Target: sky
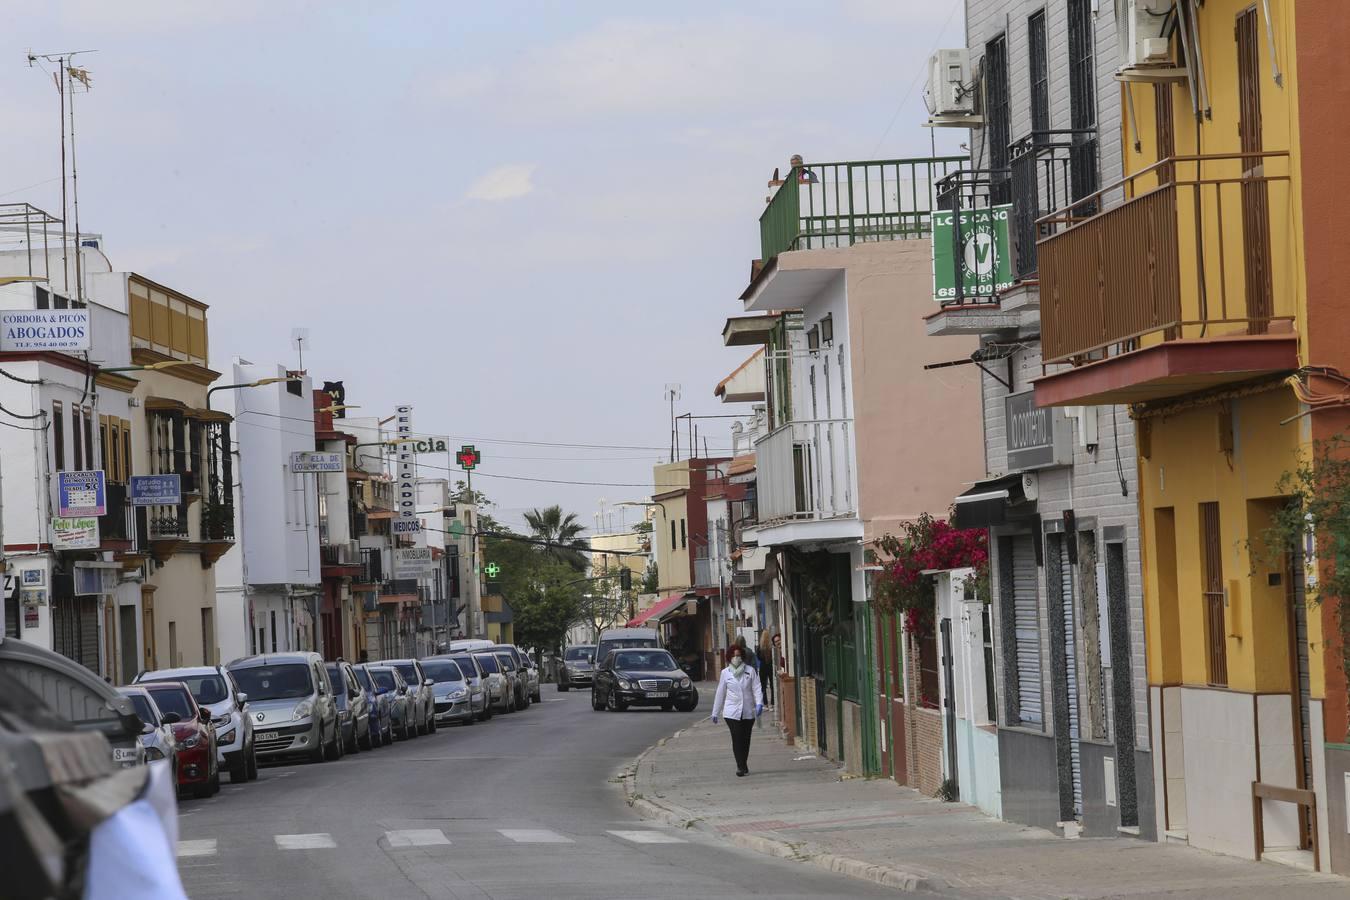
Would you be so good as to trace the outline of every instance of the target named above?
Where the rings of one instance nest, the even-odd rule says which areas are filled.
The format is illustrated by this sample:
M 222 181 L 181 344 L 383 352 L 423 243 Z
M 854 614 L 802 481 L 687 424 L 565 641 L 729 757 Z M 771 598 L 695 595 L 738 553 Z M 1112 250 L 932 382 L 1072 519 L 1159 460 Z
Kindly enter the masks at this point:
M 796 152 L 813 161 L 897 158 L 955 152 L 962 132 L 923 129 L 922 79 L 931 51 L 964 44 L 961 0 L 838 0 L 834 2 L 369 2 L 122 0 L 0 1 L 0 202 L 22 201 L 60 211 L 58 98 L 50 77 L 25 62 L 28 51 L 93 50 L 75 59 L 93 74 L 93 90 L 75 98 L 81 227 L 102 235 L 114 268 L 142 273 L 208 304 L 212 367 L 227 372 L 233 357 L 296 366 L 292 329 L 309 329 L 304 365 L 315 381 L 344 380 L 352 415 L 391 415 L 396 403 L 413 404 L 415 430 L 477 445 L 484 457 L 473 484 L 493 498 L 499 520 L 520 529 L 523 510 L 559 503 L 589 526 L 623 530 L 641 513 L 613 505 L 651 495 L 652 466 L 670 452 L 668 383 L 682 385 L 675 412 L 709 416 L 749 411 L 717 402 L 712 390 L 753 348 L 724 348 L 719 333 L 748 281 L 769 176 Z M 711 451 L 730 448 L 729 419 L 698 423 Z

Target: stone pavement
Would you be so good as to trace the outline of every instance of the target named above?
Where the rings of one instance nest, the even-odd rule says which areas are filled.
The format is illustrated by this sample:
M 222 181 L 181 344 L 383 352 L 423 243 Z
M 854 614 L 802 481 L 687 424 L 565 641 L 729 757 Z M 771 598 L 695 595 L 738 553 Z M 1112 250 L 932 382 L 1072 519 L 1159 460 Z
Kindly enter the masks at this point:
M 1044 830 L 998 821 L 964 804 L 940 802 L 886 780 L 848 777 L 837 764 L 786 745 L 768 721 L 753 734 L 748 778 L 735 777 L 727 728 L 704 720 L 645 751 L 623 778 L 629 802 L 641 815 L 681 827 L 701 829 L 739 845 L 904 890 L 970 897 L 1060 898 L 1146 897 L 1301 898 L 1350 898 L 1350 879 L 1307 873 L 1270 862 L 1254 863 L 1183 847 L 1129 839 L 1064 839 Z

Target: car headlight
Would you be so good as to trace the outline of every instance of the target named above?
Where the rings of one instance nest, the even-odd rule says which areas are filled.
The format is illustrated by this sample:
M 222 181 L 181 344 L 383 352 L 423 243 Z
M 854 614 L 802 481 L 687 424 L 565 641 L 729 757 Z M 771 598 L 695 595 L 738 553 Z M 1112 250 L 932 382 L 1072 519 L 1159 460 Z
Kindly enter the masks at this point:
M 451 699 L 460 699 L 467 696 L 468 692 L 464 689 L 460 689 L 453 692 L 449 695 Z
M 159 747 L 150 746 L 145 749 L 146 759 L 152 761 L 166 758 L 164 753 Z
M 687 688 L 691 686 L 691 680 L 686 677 L 680 679 L 679 686 L 682 688 Z
M 229 744 L 233 742 L 235 738 L 235 731 L 233 728 L 218 737 L 218 742 L 222 744 Z
M 194 734 L 181 742 L 181 747 L 184 749 L 192 749 L 199 745 L 201 739 L 199 735 Z
M 230 724 L 231 718 L 229 714 L 222 715 L 212 718 L 212 725 L 218 728 L 226 726 Z
M 297 720 L 305 718 L 311 715 L 313 708 L 313 704 L 311 700 L 305 700 L 297 704 L 294 710 L 293 719 Z
M 629 690 L 627 689 L 632 689 L 632 685 L 628 680 L 618 679 L 618 686 L 622 689 Z
M 347 721 L 350 717 L 350 710 L 346 709 L 341 709 L 343 710 L 339 710 L 338 715 L 340 721 Z

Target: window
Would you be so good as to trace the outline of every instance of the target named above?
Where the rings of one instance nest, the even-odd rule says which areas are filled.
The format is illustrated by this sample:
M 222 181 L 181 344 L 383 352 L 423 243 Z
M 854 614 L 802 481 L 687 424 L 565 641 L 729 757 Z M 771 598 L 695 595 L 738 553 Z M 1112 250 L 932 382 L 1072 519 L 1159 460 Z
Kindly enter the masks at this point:
M 71 425 L 73 456 L 73 467 L 75 471 L 85 470 L 85 460 L 83 450 L 83 433 L 80 418 L 80 410 L 78 406 L 71 406 Z
M 1203 585 L 1203 602 L 1206 627 L 1208 684 L 1225 687 L 1228 683 L 1226 659 L 1226 632 L 1219 508 L 1217 501 L 1199 504 Z
M 1070 126 L 1074 131 L 1070 162 L 1073 199 L 1080 199 L 1097 191 L 1095 92 L 1092 14 L 1090 0 L 1068 0 L 1068 21 L 1070 68 Z
M 1050 127 L 1045 11 L 1041 10 L 1028 18 L 1028 33 L 1031 123 L 1033 132 L 1041 132 L 1048 131 Z
M 94 441 L 93 414 L 91 407 L 82 407 L 81 414 L 84 440 L 86 451 L 86 468 L 93 469 L 97 467 Z
M 35 292 L 35 308 L 42 310 L 50 308 L 50 295 L 48 291 L 40 287 L 36 287 Z
M 98 466 L 104 470 L 106 480 L 110 482 L 116 482 L 115 473 L 109 465 L 109 423 L 107 417 L 101 416 L 99 422 L 99 443 Z
M 56 472 L 64 471 L 66 467 L 65 454 L 65 444 L 64 405 L 59 401 L 52 401 L 52 428 L 53 462 Z
M 277 652 L 277 640 L 276 611 L 272 610 L 270 613 L 271 639 L 270 644 L 272 653 Z
M 181 665 L 181 660 L 177 648 L 177 633 L 175 621 L 169 621 L 168 626 L 170 665 L 177 666 Z
M 1011 198 L 1009 177 L 1010 111 L 1006 35 L 1001 35 L 985 45 L 985 56 L 987 121 L 985 135 L 988 146 L 989 167 L 992 171 L 990 177 L 989 200 L 991 204 L 1008 203 Z
M 122 428 L 122 454 L 123 470 L 125 478 L 128 481 L 133 472 L 131 449 L 131 429 L 130 422 L 126 420 L 122 420 L 121 424 Z
M 670 522 L 671 540 L 671 550 L 673 551 L 677 549 L 676 534 L 676 524 L 673 520 Z
M 680 541 L 681 549 L 687 548 L 687 543 L 686 520 L 682 518 L 680 521 Z

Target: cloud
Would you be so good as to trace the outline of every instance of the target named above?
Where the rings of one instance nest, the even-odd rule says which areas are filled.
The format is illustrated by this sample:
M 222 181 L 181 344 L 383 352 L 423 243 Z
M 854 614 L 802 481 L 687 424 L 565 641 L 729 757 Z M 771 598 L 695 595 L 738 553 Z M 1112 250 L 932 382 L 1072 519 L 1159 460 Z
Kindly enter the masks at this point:
M 488 201 L 498 201 L 514 199 L 528 195 L 534 190 L 532 176 L 536 167 L 536 163 L 518 163 L 502 165 L 489 171 L 474 182 L 469 188 L 467 194 L 467 198 Z

